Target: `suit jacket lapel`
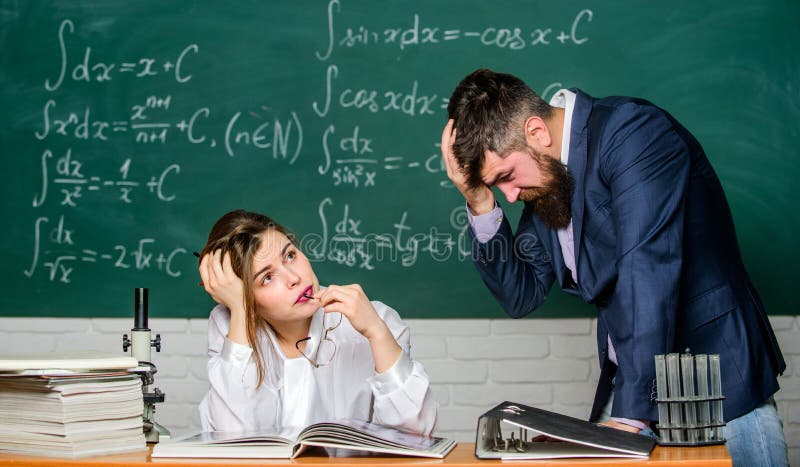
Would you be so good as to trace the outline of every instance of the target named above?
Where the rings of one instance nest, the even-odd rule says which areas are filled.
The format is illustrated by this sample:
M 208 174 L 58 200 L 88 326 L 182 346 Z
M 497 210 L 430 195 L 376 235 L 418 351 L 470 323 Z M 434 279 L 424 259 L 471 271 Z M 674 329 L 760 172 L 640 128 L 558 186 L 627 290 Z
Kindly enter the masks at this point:
M 568 169 L 575 182 L 575 189 L 572 200 L 571 206 L 573 229 L 575 260 L 576 267 L 580 271 L 580 261 L 582 248 L 584 203 L 585 198 L 584 183 L 587 160 L 588 131 L 587 123 L 592 107 L 592 102 L 590 97 L 578 89 L 570 89 L 577 94 L 573 111 L 570 138 Z M 581 277 L 578 273 L 578 282 L 582 283 Z

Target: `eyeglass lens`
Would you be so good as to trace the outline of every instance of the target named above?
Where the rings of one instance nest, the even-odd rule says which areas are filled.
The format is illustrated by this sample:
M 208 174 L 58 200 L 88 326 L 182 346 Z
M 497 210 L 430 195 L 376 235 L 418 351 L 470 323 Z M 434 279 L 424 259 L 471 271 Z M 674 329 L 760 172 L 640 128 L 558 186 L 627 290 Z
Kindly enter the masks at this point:
M 331 313 L 326 313 L 323 318 L 323 327 L 326 333 L 332 331 L 337 328 L 340 324 L 342 320 L 342 314 L 338 312 L 333 312 Z M 323 340 L 325 337 L 323 334 Z
M 331 313 L 324 315 L 323 323 L 324 331 L 321 339 L 316 357 L 317 364 L 321 366 L 330 363 L 335 354 L 336 346 L 328 337 L 328 333 L 331 332 L 340 325 L 342 318 L 341 312 L 335 314 L 339 316 L 329 316 L 333 314 Z
M 335 344 L 329 339 L 324 339 L 326 340 L 321 341 L 319 347 L 316 360 L 317 365 L 321 366 L 326 365 L 331 362 L 335 354 L 336 348 Z

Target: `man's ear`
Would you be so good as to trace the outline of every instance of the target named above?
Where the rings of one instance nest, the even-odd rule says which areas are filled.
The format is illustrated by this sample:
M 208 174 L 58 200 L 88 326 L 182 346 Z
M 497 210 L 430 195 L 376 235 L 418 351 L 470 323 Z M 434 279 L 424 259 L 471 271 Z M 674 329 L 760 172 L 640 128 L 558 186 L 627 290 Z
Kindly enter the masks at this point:
M 525 122 L 524 130 L 527 143 L 534 148 L 547 148 L 551 146 L 553 142 L 550 133 L 549 129 L 543 119 L 537 116 L 530 116 Z

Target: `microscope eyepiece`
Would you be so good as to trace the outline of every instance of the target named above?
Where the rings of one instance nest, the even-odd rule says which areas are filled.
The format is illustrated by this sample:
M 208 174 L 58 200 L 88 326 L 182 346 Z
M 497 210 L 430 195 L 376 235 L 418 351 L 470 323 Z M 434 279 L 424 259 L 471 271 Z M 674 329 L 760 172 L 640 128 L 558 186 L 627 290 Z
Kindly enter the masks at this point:
M 148 325 L 148 288 L 135 288 L 134 320 L 134 326 L 133 330 L 149 330 Z

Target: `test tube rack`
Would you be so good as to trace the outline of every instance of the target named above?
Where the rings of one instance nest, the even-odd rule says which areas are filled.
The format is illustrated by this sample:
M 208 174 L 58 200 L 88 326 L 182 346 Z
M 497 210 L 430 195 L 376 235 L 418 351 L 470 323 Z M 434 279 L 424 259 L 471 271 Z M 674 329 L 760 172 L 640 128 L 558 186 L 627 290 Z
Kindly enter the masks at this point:
M 687 352 L 683 354 L 673 353 L 663 355 L 655 355 L 657 402 L 659 418 L 658 428 L 660 445 L 675 446 L 700 446 L 724 443 L 723 428 L 725 424 L 722 413 L 722 401 L 720 365 L 719 355 L 698 354 L 693 356 Z

